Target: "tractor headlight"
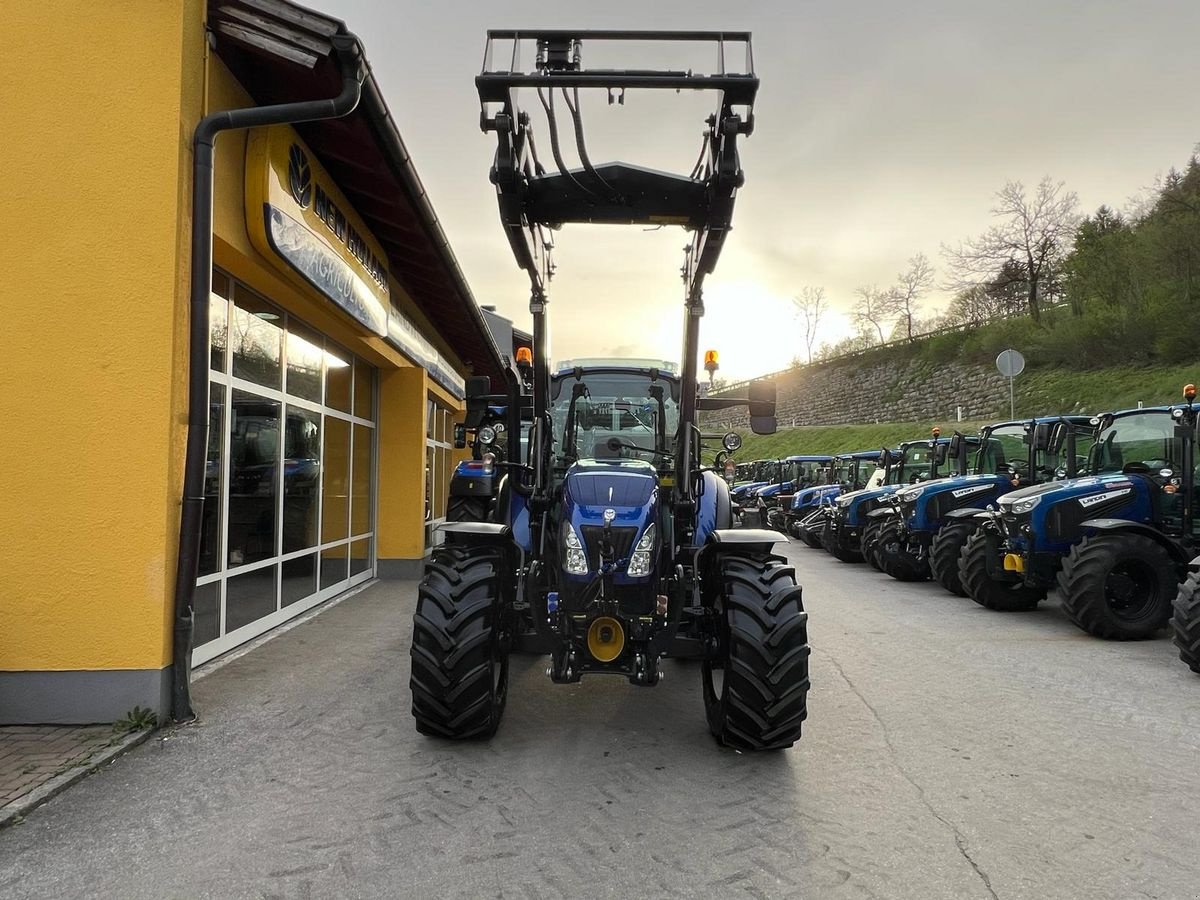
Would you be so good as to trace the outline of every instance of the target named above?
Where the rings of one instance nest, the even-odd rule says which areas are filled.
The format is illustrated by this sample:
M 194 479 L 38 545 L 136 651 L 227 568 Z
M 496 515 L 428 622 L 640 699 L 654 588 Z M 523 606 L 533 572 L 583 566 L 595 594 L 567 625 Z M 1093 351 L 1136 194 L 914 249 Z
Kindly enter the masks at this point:
M 1022 515 L 1031 512 L 1041 501 L 1041 495 L 1035 495 L 1030 497 L 1019 499 L 1014 501 L 1010 507 L 1012 514 Z
M 588 565 L 585 551 L 579 538 L 572 525 L 568 523 L 565 527 L 564 542 L 565 547 L 564 564 L 565 570 L 570 574 L 578 575 L 587 574 L 588 570 Z
M 925 489 L 924 485 L 909 488 L 901 491 L 897 493 L 897 500 L 902 503 L 910 503 L 914 502 L 921 496 Z
M 850 506 L 853 501 L 853 498 L 849 496 L 839 496 L 836 501 L 838 508 L 844 509 Z
M 491 446 L 495 441 L 497 436 L 496 429 L 490 426 L 483 426 L 477 430 L 477 440 L 482 444 Z
M 647 528 L 638 542 L 630 559 L 627 569 L 627 574 L 632 577 L 641 577 L 649 574 L 651 569 L 651 558 L 656 532 L 655 524 L 651 523 Z

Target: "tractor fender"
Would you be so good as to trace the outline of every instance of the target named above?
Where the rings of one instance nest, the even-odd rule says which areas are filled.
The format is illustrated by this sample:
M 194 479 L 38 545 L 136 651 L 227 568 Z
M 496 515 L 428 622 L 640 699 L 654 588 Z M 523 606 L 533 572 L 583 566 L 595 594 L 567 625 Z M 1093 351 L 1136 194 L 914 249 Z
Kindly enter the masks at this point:
M 770 553 L 777 543 L 789 541 L 787 537 L 777 530 L 759 528 L 745 528 L 731 529 L 716 529 L 710 532 L 703 550 L 719 554 L 730 553 Z
M 506 547 L 512 543 L 511 529 L 507 524 L 484 522 L 464 522 L 443 523 L 438 529 L 446 538 L 447 543 L 472 547 L 484 546 L 495 547 Z
M 1088 520 L 1081 523 L 1080 528 L 1109 534 L 1120 532 L 1135 534 L 1150 538 L 1162 546 L 1177 565 L 1184 566 L 1189 565 L 1189 556 L 1180 544 L 1149 525 L 1120 519 L 1101 518 Z
M 945 514 L 945 517 L 954 519 L 963 518 L 970 518 L 977 517 L 986 512 L 985 510 L 974 508 L 961 508 L 952 510 Z

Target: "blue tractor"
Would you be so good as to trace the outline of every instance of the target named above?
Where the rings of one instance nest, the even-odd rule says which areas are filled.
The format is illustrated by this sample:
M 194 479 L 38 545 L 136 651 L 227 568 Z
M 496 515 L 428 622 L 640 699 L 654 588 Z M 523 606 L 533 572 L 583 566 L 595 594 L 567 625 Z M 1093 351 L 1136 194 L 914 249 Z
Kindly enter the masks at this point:
M 508 458 L 507 428 L 509 393 L 492 394 L 490 380 L 486 375 L 468 378 L 466 385 L 466 414 L 463 422 L 454 427 L 454 445 L 456 449 L 471 448 L 472 458 L 458 463 L 451 477 L 448 494 L 446 521 L 487 521 L 492 518 L 501 478 L 501 466 Z M 519 372 L 507 372 L 508 390 L 520 399 L 522 413 L 528 413 L 528 397 L 524 395 L 524 380 Z M 522 446 L 519 441 L 513 449 L 519 454 L 510 461 L 520 463 Z M 520 424 L 525 424 L 526 414 Z
M 839 454 L 832 461 L 827 483 L 813 486 L 796 492 L 788 508 L 780 513 L 784 530 L 813 548 L 821 548 L 820 536 L 823 519 L 823 507 L 831 503 L 843 493 L 864 489 L 875 472 L 887 457 L 887 448 Z
M 873 541 L 883 520 L 869 518 L 871 512 L 885 505 L 900 487 L 936 478 L 940 467 L 946 462 L 950 439 L 940 437 L 940 430 L 935 428 L 932 439 L 903 442 L 897 450 L 888 453 L 885 483 L 882 487 L 843 493 L 829 507 L 822 526 L 821 541 L 825 549 L 842 562 L 855 563 L 872 558 Z
M 954 434 L 948 455 L 955 460 L 974 452 L 971 474 L 930 481 L 897 491 L 892 510 L 886 517 L 874 549 L 882 571 L 901 581 L 916 581 L 931 576 L 950 592 L 966 597 L 958 576 L 958 558 L 967 539 L 980 524 L 976 516 L 1002 495 L 1024 485 L 1036 484 L 1077 474 L 1075 449 L 1062 459 L 1050 450 L 1054 430 L 1061 426 L 1076 428 L 1089 426 L 1089 416 L 1072 416 L 1005 422 L 984 427 L 977 438 Z
M 1193 387 L 1189 385 L 1184 406 L 1133 409 L 1095 417 L 1095 442 L 1090 450 L 1086 476 L 1014 490 L 999 498 L 997 508 L 981 514 L 982 527 L 968 539 L 960 559 L 960 579 L 971 598 L 985 607 L 1004 611 L 1033 609 L 1057 583 L 1062 609 L 1073 622 L 1088 633 L 1107 639 L 1126 640 L 1149 638 L 1166 625 L 1171 616 L 1173 598 L 1195 552 L 1193 504 L 1196 416 Z
M 418 732 L 450 739 L 490 737 L 500 724 L 509 687 L 509 653 L 527 651 L 549 655 L 548 677 L 557 684 L 573 684 L 586 675 L 608 674 L 645 688 L 659 683 L 664 657 L 697 658 L 707 725 L 720 744 L 744 750 L 784 749 L 800 737 L 809 686 L 807 618 L 794 570 L 774 549 L 785 535 L 763 529 L 734 529 L 728 485 L 714 467 L 702 465 L 698 412 L 748 405 L 753 432 L 774 432 L 774 383 L 753 382 L 744 398 L 700 398 L 697 378 L 703 277 L 713 269 L 730 226 L 735 192 L 744 183 L 735 144 L 750 131 L 757 77 L 720 64 L 719 72 L 583 69 L 582 48 L 591 41 L 701 41 L 722 51 L 732 43 L 750 44 L 746 33 L 522 31 L 490 32 L 485 61 L 520 59 L 515 47 L 492 52 L 494 41 L 535 41 L 537 66 L 532 72 L 486 69 L 477 79 L 485 128 L 500 142 L 492 172 L 504 225 L 517 258 L 530 277 L 533 347 L 532 416 L 526 457 L 513 463 L 518 403 L 509 404 L 509 447 L 494 521 L 450 523 L 427 563 L 418 591 L 411 651 L 412 708 Z M 689 226 L 693 239 L 686 260 L 683 352 L 681 365 L 640 361 L 577 363 L 552 375 L 547 358 L 547 228 L 573 222 L 652 223 L 665 221 Z M 582 144 L 576 89 L 638 89 L 720 91 L 705 143 L 706 164 L 682 176 L 618 163 L 591 167 Z M 550 173 L 532 159 L 531 119 L 515 107 L 517 87 L 561 92 L 567 99 L 584 168 Z M 730 433 L 722 443 L 732 453 L 740 439 Z
M 795 493 L 826 482 L 829 477 L 829 467 L 833 457 L 829 455 L 793 455 L 783 459 L 780 474 L 781 481 L 753 490 L 750 498 L 757 508 L 759 523 L 783 530 L 785 525 L 780 516 L 782 510 L 788 508 Z

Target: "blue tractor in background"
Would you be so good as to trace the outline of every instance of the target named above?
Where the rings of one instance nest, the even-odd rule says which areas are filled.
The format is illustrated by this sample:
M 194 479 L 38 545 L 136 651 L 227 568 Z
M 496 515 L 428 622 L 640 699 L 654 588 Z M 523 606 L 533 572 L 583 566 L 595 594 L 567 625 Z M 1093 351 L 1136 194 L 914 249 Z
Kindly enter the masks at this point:
M 531 280 L 533 369 L 528 449 L 518 463 L 519 401 L 508 403 L 508 455 L 492 521 L 449 523 L 419 583 L 411 649 L 412 712 L 419 732 L 449 739 L 487 738 L 496 731 L 507 702 L 510 652 L 527 651 L 549 655 L 548 677 L 557 684 L 576 684 L 584 675 L 609 674 L 646 688 L 660 682 L 663 657 L 696 658 L 708 728 L 720 743 L 743 751 L 787 748 L 801 736 L 809 685 L 807 617 L 794 569 L 774 550 L 787 536 L 764 529 L 735 529 L 724 469 L 702 464 L 698 412 L 749 405 L 751 430 L 770 434 L 775 428 L 775 385 L 754 381 L 744 398 L 701 398 L 697 379 L 703 280 L 713 269 L 730 228 L 735 194 L 745 179 L 737 158 L 737 138 L 749 134 L 758 82 L 752 71 L 731 71 L 732 50 L 751 64 L 749 33 L 524 31 L 489 32 L 484 72 L 477 78 L 484 130 L 496 134 L 498 146 L 491 175 L 511 249 Z M 547 322 L 550 228 L 575 223 L 678 223 L 691 229 L 685 269 L 682 363 L 579 361 L 550 374 Z M 705 137 L 703 166 L 677 175 L 621 163 L 591 166 L 583 144 L 577 90 L 582 89 L 718 90 L 720 96 Z M 717 51 L 717 72 L 583 69 L 584 44 L 664 40 L 704 43 Z M 582 169 L 549 171 L 535 160 L 531 119 L 515 105 L 518 87 L 562 93 L 571 112 Z M 522 42 L 535 42 L 536 69 L 515 71 Z M 731 453 L 741 441 L 731 432 L 721 443 Z M 552 104 L 546 105 L 549 128 L 555 128 Z
M 934 428 L 932 439 L 904 442 L 888 454 L 885 483 L 881 487 L 843 493 L 827 508 L 821 532 L 822 546 L 833 556 L 843 562 L 855 563 L 872 558 L 872 544 L 882 520 L 869 518 L 870 513 L 887 503 L 896 490 L 903 486 L 938 477 L 939 466 L 946 464 L 950 439 L 940 437 L 940 429 Z
M 1105 639 L 1128 640 L 1151 637 L 1169 622 L 1178 582 L 1184 579 L 1196 546 L 1193 509 L 1196 417 L 1194 387 L 1188 386 L 1185 406 L 1132 409 L 1096 417 L 1086 476 L 1018 489 L 998 498 L 998 508 L 979 515 L 983 526 L 968 539 L 960 559 L 960 578 L 970 597 L 985 607 L 1004 611 L 1033 609 L 1056 583 L 1063 611 L 1081 629 Z
M 865 489 L 877 470 L 883 468 L 889 451 L 883 448 L 838 455 L 831 461 L 828 482 L 797 491 L 787 509 L 779 511 L 780 524 L 769 523 L 774 527 L 780 527 L 812 548 L 821 548 L 820 536 L 823 519 L 822 511 L 824 506 L 832 503 L 840 494 Z
M 1077 475 L 1077 449 L 1073 445 L 1063 459 L 1050 451 L 1054 430 L 1060 426 L 1087 427 L 1091 419 L 1085 415 L 1004 422 L 983 427 L 978 437 L 955 434 L 951 439 L 949 457 L 959 459 L 974 452 L 974 462 L 969 475 L 941 478 L 897 491 L 891 511 L 885 515 L 874 550 L 882 571 L 898 580 L 915 582 L 931 576 L 947 590 L 966 597 L 958 576 L 958 559 L 964 544 L 980 523 L 976 516 L 1001 496 L 1019 487 Z
M 491 394 L 490 379 L 485 376 L 468 378 L 466 385 L 466 411 L 464 422 L 456 425 L 454 431 L 454 448 L 461 450 L 470 446 L 472 459 L 460 461 L 451 476 L 445 515 L 447 521 L 488 521 L 492 517 L 501 477 L 501 465 L 507 461 L 509 443 L 506 436 L 509 394 Z M 518 388 L 515 392 L 526 411 L 528 400 L 519 389 L 524 384 L 517 373 L 508 373 L 510 385 Z M 520 456 L 510 461 L 520 462 Z M 515 449 L 520 450 L 519 442 Z
M 782 509 L 788 508 L 795 493 L 826 482 L 829 477 L 829 468 L 833 458 L 831 455 L 791 455 L 782 460 L 780 481 L 751 491 L 748 500 L 757 508 L 758 523 L 783 530 L 784 524 L 779 515 Z

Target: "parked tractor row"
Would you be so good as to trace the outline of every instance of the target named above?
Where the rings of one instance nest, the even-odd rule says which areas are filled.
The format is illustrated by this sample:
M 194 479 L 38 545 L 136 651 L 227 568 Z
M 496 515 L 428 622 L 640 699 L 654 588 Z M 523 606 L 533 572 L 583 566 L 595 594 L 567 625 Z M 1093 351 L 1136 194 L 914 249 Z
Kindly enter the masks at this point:
M 866 561 L 898 581 L 932 580 L 950 592 L 1001 613 L 1034 609 L 1055 586 L 1066 617 L 1087 633 L 1110 640 L 1149 639 L 1170 623 L 1182 660 L 1200 675 L 1200 549 L 1195 517 L 1197 407 L 1195 386 L 1186 386 L 1183 404 L 1112 412 L 1097 416 L 1050 416 L 991 424 L 974 436 L 934 437 L 875 452 L 882 485 L 860 489 L 833 464 L 826 484 L 796 494 L 792 502 L 817 505 L 800 520 L 778 513 L 793 536 L 848 563 Z

